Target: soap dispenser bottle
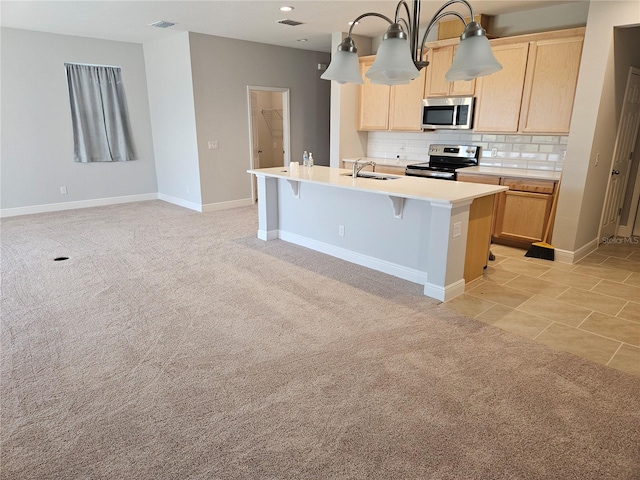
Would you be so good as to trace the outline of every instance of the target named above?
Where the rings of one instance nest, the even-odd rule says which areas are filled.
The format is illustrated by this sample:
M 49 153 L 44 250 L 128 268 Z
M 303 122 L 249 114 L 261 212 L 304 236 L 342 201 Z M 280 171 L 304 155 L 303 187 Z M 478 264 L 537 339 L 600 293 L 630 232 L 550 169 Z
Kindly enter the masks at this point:
M 311 152 L 309 152 L 308 165 L 310 167 L 312 167 L 314 164 L 314 160 Z

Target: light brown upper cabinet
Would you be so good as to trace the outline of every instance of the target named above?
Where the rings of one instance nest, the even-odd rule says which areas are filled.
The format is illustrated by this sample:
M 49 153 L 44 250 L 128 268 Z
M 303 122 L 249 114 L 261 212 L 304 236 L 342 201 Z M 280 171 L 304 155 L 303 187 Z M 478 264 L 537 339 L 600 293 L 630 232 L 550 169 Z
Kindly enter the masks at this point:
M 584 27 L 567 30 L 492 40 L 492 49 L 497 59 L 503 66 L 503 70 L 491 75 L 477 79 L 476 92 L 477 96 L 474 129 L 481 132 L 538 133 L 568 134 L 580 63 L 584 33 Z
M 425 88 L 425 97 L 434 97 L 464 95 L 473 95 L 475 91 L 475 79 L 470 81 L 463 81 L 447 82 L 445 78 L 446 73 L 452 65 L 455 52 L 456 45 L 445 46 L 429 49 L 427 56 L 429 63 L 427 68 L 428 72 Z
M 390 87 L 385 85 L 372 84 L 365 74 L 372 65 L 375 60 L 375 56 L 360 57 L 360 72 L 364 80 L 364 84 L 359 86 L 358 130 L 387 130 L 389 123 L 389 115 Z
M 389 122 L 389 130 L 406 131 L 422 131 L 421 124 L 422 102 L 426 73 L 426 69 L 421 69 L 419 77 L 411 81 L 409 84 L 392 86 L 391 88 Z
M 529 47 L 529 43 L 517 43 L 515 44 L 495 46 L 492 49 L 496 58 L 502 65 L 503 69 L 494 74 L 478 78 L 476 88 L 477 95 L 474 125 L 474 130 L 492 132 L 517 132 L 519 122 Z
M 420 76 L 408 84 L 389 87 L 384 85 L 372 84 L 365 74 L 375 60 L 375 56 L 360 57 L 360 70 L 364 80 L 364 85 L 360 85 L 359 98 L 358 124 L 357 129 L 362 131 L 383 130 L 414 131 L 421 131 L 421 110 L 426 70 L 421 69 Z
M 527 133 L 568 133 L 571 119 L 582 51 L 583 40 L 582 36 L 532 42 L 530 49 L 522 106 L 520 130 Z

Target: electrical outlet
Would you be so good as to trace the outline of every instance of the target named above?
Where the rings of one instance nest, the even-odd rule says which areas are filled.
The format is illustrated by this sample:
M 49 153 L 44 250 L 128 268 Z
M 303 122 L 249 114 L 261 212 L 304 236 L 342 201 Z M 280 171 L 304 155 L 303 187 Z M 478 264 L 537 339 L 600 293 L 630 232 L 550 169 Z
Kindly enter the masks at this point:
M 492 148 L 491 152 L 491 156 L 493 157 L 497 157 L 498 155 L 498 149 L 496 148 Z
M 462 225 L 461 222 L 457 222 L 453 224 L 453 231 L 452 238 L 460 237 L 461 235 L 461 229 Z
M 186 193 L 189 194 L 190 194 L 190 187 L 188 186 L 186 186 Z
M 344 225 L 339 225 L 338 228 L 338 235 L 340 236 L 344 236 L 345 234 L 345 229 Z
M 208 144 L 208 148 L 211 149 L 218 149 L 219 147 L 219 142 L 217 141 L 209 141 Z
M 65 186 L 61 186 L 60 188 L 60 192 L 63 196 L 64 195 L 68 194 L 67 187 Z

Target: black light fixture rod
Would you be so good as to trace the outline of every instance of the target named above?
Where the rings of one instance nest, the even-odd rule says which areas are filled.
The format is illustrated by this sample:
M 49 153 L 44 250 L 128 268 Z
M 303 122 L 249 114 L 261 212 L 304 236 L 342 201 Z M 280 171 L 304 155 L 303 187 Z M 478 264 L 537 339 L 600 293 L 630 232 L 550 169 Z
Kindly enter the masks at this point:
M 417 63 L 422 61 L 422 49 L 418 50 L 419 40 L 419 31 L 420 9 L 421 4 L 420 0 L 414 0 L 413 5 L 413 22 L 411 36 L 411 42 L 410 46 L 414 61 L 417 66 Z M 418 67 L 419 71 L 422 68 Z
M 352 23 L 349 29 L 347 37 L 351 37 L 352 31 L 357 22 L 362 19 L 369 16 L 373 16 L 381 18 L 385 20 L 390 24 L 394 23 L 390 18 L 382 14 L 375 12 L 369 12 L 361 15 L 356 18 Z
M 463 23 L 466 28 L 467 23 L 464 18 L 460 13 L 453 11 L 447 12 L 442 12 L 436 15 L 428 26 L 423 36 L 422 42 L 421 42 L 419 51 L 420 53 L 421 58 L 423 53 L 427 37 L 432 28 L 443 18 L 450 15 L 458 17 Z

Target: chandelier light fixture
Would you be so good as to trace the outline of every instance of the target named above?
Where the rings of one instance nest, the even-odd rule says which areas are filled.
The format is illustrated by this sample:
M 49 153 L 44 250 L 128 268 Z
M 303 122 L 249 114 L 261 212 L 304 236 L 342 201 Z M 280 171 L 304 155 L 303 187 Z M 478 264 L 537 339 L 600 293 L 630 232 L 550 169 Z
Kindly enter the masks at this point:
M 353 28 L 363 18 L 373 16 L 381 18 L 390 24 L 377 51 L 376 59 L 365 75 L 375 84 L 394 85 L 406 84 L 419 76 L 419 70 L 427 66 L 429 61 L 424 60 L 424 49 L 427 37 L 432 28 L 445 16 L 454 16 L 460 19 L 465 26 L 451 67 L 445 76 L 447 81 L 468 80 L 494 73 L 502 69 L 501 64 L 494 57 L 485 31 L 479 23 L 475 21 L 473 9 L 467 0 L 449 0 L 436 12 L 427 26 L 421 42 L 419 42 L 419 32 L 420 0 L 414 0 L 412 14 L 406 1 L 401 0 L 397 5 L 394 20 L 375 12 L 369 12 L 361 15 L 352 22 L 348 34 L 338 47 L 329 66 L 321 78 L 342 83 L 364 84 L 360 71 L 356 47 L 351 35 Z M 460 13 L 448 9 L 451 5 L 461 3 L 469 10 L 471 21 L 467 23 Z M 407 18 L 401 16 L 403 7 Z

